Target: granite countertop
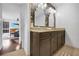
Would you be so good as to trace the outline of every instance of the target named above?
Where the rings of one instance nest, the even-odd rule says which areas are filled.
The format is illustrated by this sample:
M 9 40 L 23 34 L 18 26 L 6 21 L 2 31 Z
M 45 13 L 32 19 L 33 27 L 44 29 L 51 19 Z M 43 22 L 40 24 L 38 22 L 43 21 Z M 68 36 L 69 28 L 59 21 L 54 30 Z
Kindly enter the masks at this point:
M 57 31 L 64 31 L 66 29 L 62 28 L 54 28 L 42 27 L 34 27 L 29 29 L 31 30 L 29 31 L 36 32 L 46 32 Z

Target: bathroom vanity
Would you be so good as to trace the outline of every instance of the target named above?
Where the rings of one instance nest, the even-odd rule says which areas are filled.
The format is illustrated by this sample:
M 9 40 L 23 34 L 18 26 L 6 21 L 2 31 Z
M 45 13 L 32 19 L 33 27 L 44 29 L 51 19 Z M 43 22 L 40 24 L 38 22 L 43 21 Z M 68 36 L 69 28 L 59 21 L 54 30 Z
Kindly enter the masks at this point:
M 65 32 L 64 28 L 43 28 L 33 27 L 35 28 L 31 28 L 30 33 L 30 55 L 33 56 L 51 56 L 59 49 L 64 45 L 65 41 Z

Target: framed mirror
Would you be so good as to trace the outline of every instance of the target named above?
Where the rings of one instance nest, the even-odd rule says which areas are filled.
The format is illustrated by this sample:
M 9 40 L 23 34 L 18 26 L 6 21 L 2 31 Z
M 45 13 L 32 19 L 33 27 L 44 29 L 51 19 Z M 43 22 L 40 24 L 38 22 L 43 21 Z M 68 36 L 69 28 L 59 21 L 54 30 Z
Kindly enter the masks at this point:
M 52 4 L 48 3 L 34 3 L 32 4 L 31 5 L 31 27 L 55 27 L 55 20 L 56 22 L 55 15 L 56 9 L 55 8 Z

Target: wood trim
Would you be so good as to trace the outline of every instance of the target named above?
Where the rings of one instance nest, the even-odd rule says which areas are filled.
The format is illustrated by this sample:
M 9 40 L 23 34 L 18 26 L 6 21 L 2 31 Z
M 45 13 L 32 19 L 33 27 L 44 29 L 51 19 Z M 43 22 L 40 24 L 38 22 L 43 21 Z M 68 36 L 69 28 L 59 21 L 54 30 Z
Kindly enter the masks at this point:
M 1 47 L 0 51 L 0 55 L 2 55 L 2 51 L 3 49 Z

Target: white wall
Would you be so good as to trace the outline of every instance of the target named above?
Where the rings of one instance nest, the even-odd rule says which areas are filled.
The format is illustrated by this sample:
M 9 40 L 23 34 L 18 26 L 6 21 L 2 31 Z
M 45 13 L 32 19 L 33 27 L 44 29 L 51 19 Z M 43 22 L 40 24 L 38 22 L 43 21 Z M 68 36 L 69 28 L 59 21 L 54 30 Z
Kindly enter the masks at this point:
M 2 18 L 5 20 L 10 20 L 8 21 L 12 20 L 10 21 L 15 20 L 18 18 L 20 18 L 20 8 L 19 4 L 14 4 L 16 3 L 12 4 L 13 3 L 9 4 L 11 3 L 6 3 L 2 4 Z
M 30 54 L 30 26 L 29 28 L 30 24 L 30 11 L 29 4 L 22 4 L 21 7 L 20 11 L 21 9 L 21 15 L 20 13 L 21 19 L 20 23 L 21 21 L 21 36 L 23 44 L 23 47 L 26 53 L 27 55 L 27 53 Z
M 56 12 L 57 10 L 56 15 L 56 26 L 59 27 L 64 27 L 66 32 L 65 37 L 66 41 L 65 39 L 67 45 L 73 46 L 74 47 L 79 48 L 79 4 L 78 3 L 74 3 L 70 4 L 72 3 L 68 4 L 67 3 L 63 4 L 62 3 L 60 4 L 56 4 L 58 3 L 54 4 L 56 8 Z
M 2 8 L 0 3 L 0 50 L 2 47 L 2 34 L 3 30 L 2 29 Z
M 14 3 L 3 3 L 2 6 L 2 19 L 5 21 L 9 21 L 9 26 L 11 26 L 11 24 L 13 21 L 17 21 L 17 19 L 18 17 L 20 21 L 20 4 Z M 20 36 L 19 38 L 19 44 L 21 41 Z M 20 30 L 19 28 L 19 32 L 20 34 Z M 20 29 L 20 26 L 19 27 Z M 10 30 L 10 27 L 9 28 Z

